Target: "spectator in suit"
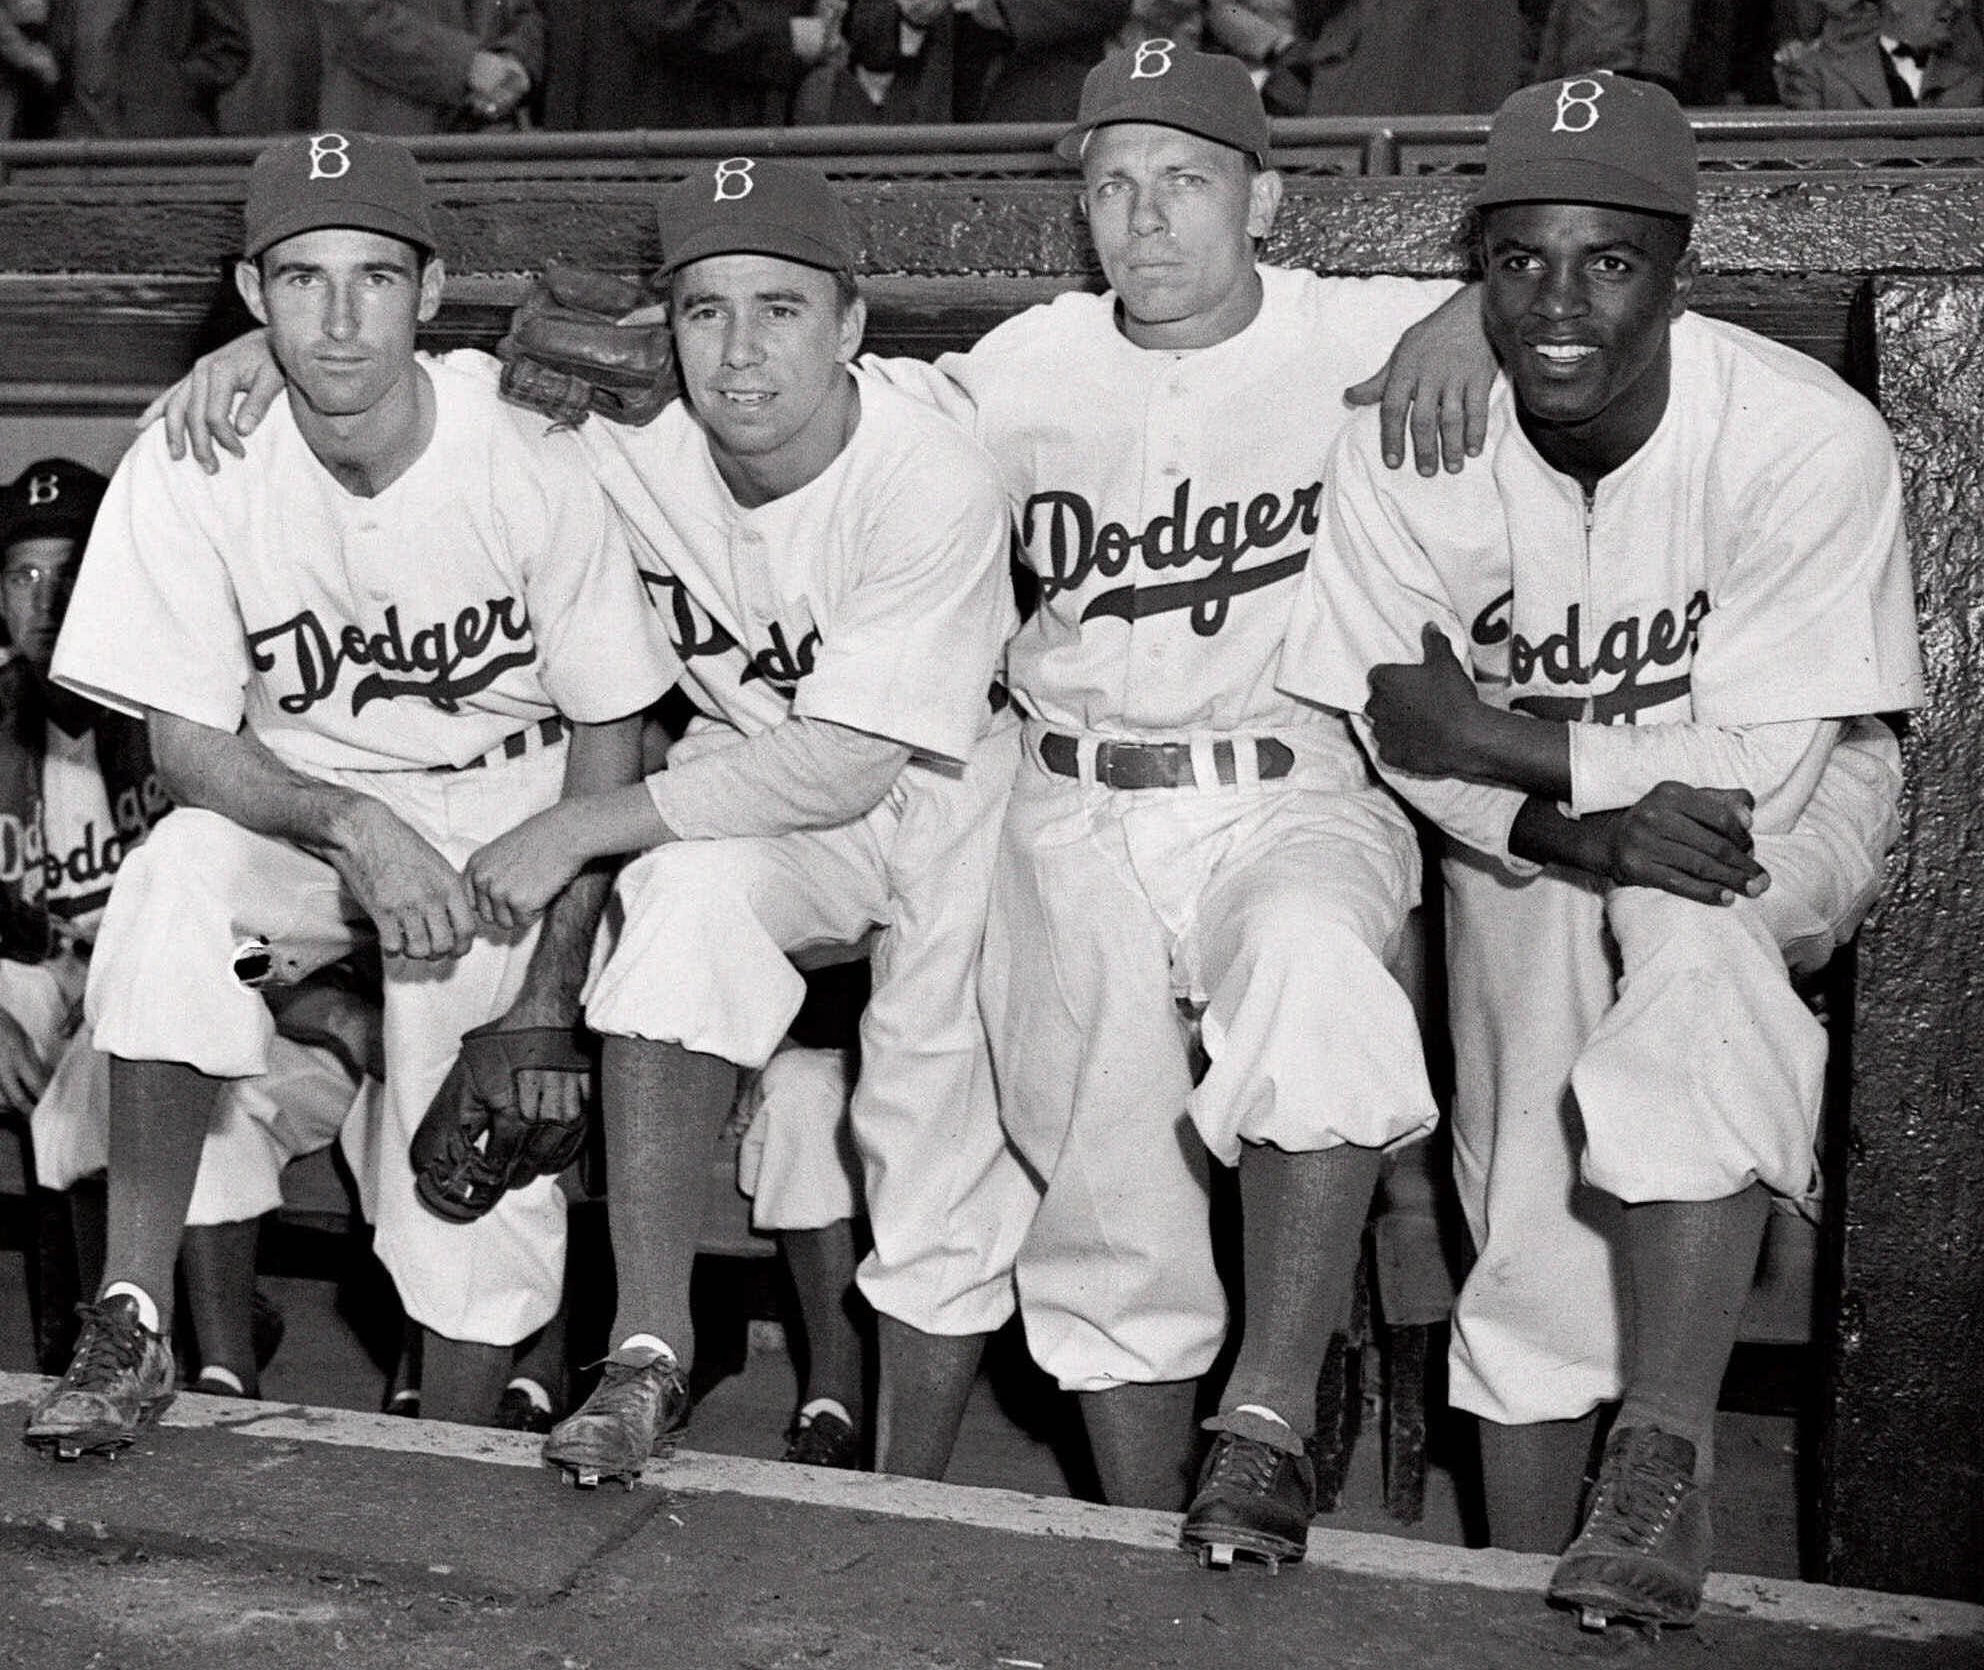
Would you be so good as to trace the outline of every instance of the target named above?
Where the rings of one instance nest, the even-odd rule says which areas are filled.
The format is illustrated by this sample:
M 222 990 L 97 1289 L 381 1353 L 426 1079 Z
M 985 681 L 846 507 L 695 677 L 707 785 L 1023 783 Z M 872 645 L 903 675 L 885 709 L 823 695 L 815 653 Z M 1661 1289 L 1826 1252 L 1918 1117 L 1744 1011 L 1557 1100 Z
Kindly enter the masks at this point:
M 317 126 L 319 95 L 323 71 L 319 24 L 311 6 L 294 0 L 244 0 L 250 41 L 250 58 L 244 75 L 220 97 L 217 113 L 219 131 L 231 135 L 261 135 L 314 130 Z
M 43 137 L 53 118 L 55 91 L 62 80 L 62 68 L 46 38 L 48 18 L 47 0 L 0 0 L 0 139 Z
M 1803 109 L 1886 109 L 1974 107 L 1984 103 L 1984 39 L 1963 0 L 1824 0 L 1825 18 L 1816 37 L 1788 43 L 1777 52 L 1775 66 L 1779 95 L 1788 107 Z
M 1301 35 L 1293 47 L 1278 51 L 1263 93 L 1273 113 L 1327 115 L 1491 112 L 1524 81 L 1523 19 L 1516 0 L 1301 0 L 1297 7 Z
M 1694 0 L 1551 0 L 1543 25 L 1533 80 L 1547 80 L 1596 69 L 1609 69 L 1659 83 L 1678 94 L 1694 18 Z
M 312 0 L 322 32 L 323 66 L 318 122 L 329 129 L 407 135 L 524 125 L 530 99 L 545 71 L 545 26 L 537 0 Z

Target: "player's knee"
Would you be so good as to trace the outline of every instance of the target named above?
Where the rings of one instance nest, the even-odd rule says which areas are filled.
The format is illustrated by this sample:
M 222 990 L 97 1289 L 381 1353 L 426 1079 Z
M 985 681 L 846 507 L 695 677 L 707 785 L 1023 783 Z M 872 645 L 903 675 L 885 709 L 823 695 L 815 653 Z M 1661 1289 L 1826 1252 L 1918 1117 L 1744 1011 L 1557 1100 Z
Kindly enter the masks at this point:
M 1654 889 L 1636 888 L 1615 891 L 1607 900 L 1606 915 L 1629 975 L 1638 968 L 1698 969 L 1711 979 L 1749 965 L 1781 973 L 1783 965 L 1775 936 L 1757 901 L 1742 898 L 1729 905 L 1702 904 Z
M 1346 908 L 1341 900 L 1313 893 L 1282 894 L 1263 906 L 1248 912 L 1241 927 L 1247 944 L 1245 959 L 1252 967 L 1255 978 L 1277 979 L 1297 989 L 1333 985 L 1338 971 L 1383 960 L 1387 925 L 1376 920 L 1376 913 Z
M 616 888 L 630 924 L 659 913 L 678 924 L 694 920 L 725 933 L 752 907 L 749 868 L 739 860 L 738 843 L 719 840 L 671 842 L 644 854 L 622 871 Z

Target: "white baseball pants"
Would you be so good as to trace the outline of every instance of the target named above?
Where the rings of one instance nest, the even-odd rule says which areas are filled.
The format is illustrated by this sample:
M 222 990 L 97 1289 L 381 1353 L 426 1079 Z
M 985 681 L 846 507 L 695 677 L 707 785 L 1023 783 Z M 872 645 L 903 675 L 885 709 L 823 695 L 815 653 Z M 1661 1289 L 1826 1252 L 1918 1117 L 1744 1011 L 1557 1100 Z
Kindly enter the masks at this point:
M 1007 722 L 979 744 L 963 773 L 913 762 L 879 807 L 853 824 L 774 837 L 681 841 L 652 850 L 623 869 L 587 991 L 587 1021 L 597 1031 L 673 1043 L 754 1069 L 769 1061 L 804 999 L 804 982 L 790 958 L 830 946 L 853 946 L 879 926 L 872 953 L 873 991 L 860 1024 L 862 1070 L 849 1111 L 875 1245 L 857 1279 L 874 1308 L 928 1333 L 959 1335 L 992 1331 L 1013 1312 L 1012 1261 L 1033 1200 L 1033 1186 L 1008 1149 L 999 1123 L 977 992 L 985 907 L 1000 819 L 1018 751 L 1017 727 Z
M 1898 831 L 1899 753 L 1891 733 L 1870 721 L 1835 748 L 1809 804 L 1788 833 L 1757 835 L 1756 855 L 1773 879 L 1761 898 L 1707 907 L 1647 888 L 1604 890 L 1550 871 L 1522 882 L 1464 852 L 1447 859 L 1449 994 L 1458 1079 L 1454 1123 L 1456 1179 L 1478 1256 L 1456 1305 L 1450 1392 L 1455 1405 L 1505 1424 L 1575 1418 L 1621 1394 L 1623 1383 L 1619 1202 L 1721 1199 L 1759 1181 L 1780 1195 L 1800 1197 L 1811 1188 L 1826 1052 L 1825 1031 L 1792 989 L 1787 971 L 1815 970 L 1851 935 L 1878 891 L 1885 857 Z
M 233 954 L 245 938 L 261 936 L 300 974 L 333 960 L 372 930 L 331 866 L 287 844 L 255 834 L 211 812 L 182 808 L 169 814 L 119 872 L 92 961 L 86 1005 L 98 1049 L 130 1059 L 181 1061 L 217 1078 L 248 1079 L 268 1072 L 274 1025 L 265 1002 L 232 974 Z M 418 1204 L 407 1148 L 467 1029 L 501 1014 L 521 988 L 535 931 L 479 936 L 463 957 L 447 964 L 386 959 L 383 1047 L 388 1071 L 376 1119 L 348 1122 L 342 1138 L 375 1233 L 375 1249 L 394 1281 L 408 1316 L 447 1338 L 511 1345 L 548 1322 L 562 1295 L 565 1198 L 551 1178 L 508 1193 L 486 1218 L 469 1225 L 448 1224 Z M 454 864 L 559 797 L 565 750 L 553 746 L 505 763 L 459 772 L 346 773 L 335 780 L 382 799 Z
M 1032 1355 L 1067 1389 L 1193 1378 L 1208 1368 L 1225 1335 L 1225 1298 L 1213 1265 L 1207 1218 L 1207 1154 L 1234 1165 L 1244 1141 L 1304 1152 L 1346 1142 L 1378 1147 L 1432 1127 L 1436 1117 L 1412 1004 L 1387 967 L 1419 889 L 1418 845 L 1404 813 L 1370 778 L 1345 729 L 1334 724 L 1291 736 L 1297 763 L 1287 779 L 1253 786 L 1116 790 L 1049 772 L 1030 745 L 1009 810 L 987 935 L 985 995 L 1007 1131 L 1046 1189 L 1018 1256 L 1021 1307 Z M 1180 1004 L 1203 1006 L 1200 1033 L 1210 1066 L 1195 1089 Z

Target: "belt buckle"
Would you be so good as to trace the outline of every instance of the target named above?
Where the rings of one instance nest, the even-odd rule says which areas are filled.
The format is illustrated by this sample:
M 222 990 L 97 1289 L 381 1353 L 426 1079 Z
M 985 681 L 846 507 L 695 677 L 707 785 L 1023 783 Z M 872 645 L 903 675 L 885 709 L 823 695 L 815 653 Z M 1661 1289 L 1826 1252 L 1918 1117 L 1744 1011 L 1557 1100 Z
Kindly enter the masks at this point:
M 1178 744 L 1105 740 L 1097 744 L 1095 759 L 1096 780 L 1115 790 L 1134 791 L 1195 785 L 1196 777 L 1188 746 Z

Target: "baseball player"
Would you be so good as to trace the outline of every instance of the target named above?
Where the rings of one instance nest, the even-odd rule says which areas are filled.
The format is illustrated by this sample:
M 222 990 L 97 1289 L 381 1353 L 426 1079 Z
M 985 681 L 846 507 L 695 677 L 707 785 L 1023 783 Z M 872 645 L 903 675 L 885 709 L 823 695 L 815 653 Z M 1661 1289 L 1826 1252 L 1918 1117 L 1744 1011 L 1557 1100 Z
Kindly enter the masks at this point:
M 385 962 L 385 1092 L 382 1118 L 345 1134 L 384 1261 L 409 1315 L 428 1329 L 423 1398 L 430 1416 L 486 1419 L 494 1410 L 515 1343 L 551 1316 L 562 1279 L 563 1200 L 550 1178 L 512 1192 L 478 1223 L 447 1225 L 415 1202 L 407 1145 L 471 1026 L 534 1049 L 546 1032 L 567 1042 L 603 885 L 566 889 L 541 932 L 480 930 L 461 864 L 474 849 L 560 796 L 629 780 L 638 768 L 639 712 L 661 693 L 668 656 L 611 513 L 571 439 L 533 435 L 481 377 L 418 357 L 414 331 L 439 308 L 442 280 L 425 188 L 404 146 L 360 134 L 321 133 L 272 144 L 251 170 L 238 289 L 267 330 L 289 390 L 249 449 L 249 467 L 212 478 L 171 466 L 161 436 L 143 435 L 115 473 L 53 661 L 57 683 L 146 720 L 162 780 L 177 805 L 118 874 L 90 972 L 86 1010 L 111 1064 L 108 1276 L 65 1377 L 31 1411 L 27 1440 L 65 1455 L 121 1446 L 171 1399 L 171 1273 L 200 1151 L 222 1084 L 266 1069 L 270 1018 L 250 979 L 325 963 L 362 935 L 376 934 Z M 575 1086 L 561 1073 L 533 1106 L 555 1117 Z
M 1750 332 L 1689 314 L 1696 159 L 1689 124 L 1663 89 L 1599 73 L 1524 89 L 1496 115 L 1479 204 L 1485 323 L 1502 363 L 1483 459 L 1457 480 L 1429 483 L 1385 472 L 1370 425 L 1353 424 L 1332 459 L 1324 552 L 1309 570 L 1282 671 L 1284 687 L 1362 719 L 1393 781 L 1446 831 L 1450 1000 L 1457 1060 L 1456 1168 L 1479 1256 L 1458 1303 L 1450 1376 L 1455 1403 L 1480 1415 L 1492 1536 L 1508 1546 L 1563 1548 L 1598 1405 L 1620 1400 L 1594 1490 L 1549 1591 L 1588 1621 L 1691 1622 L 1709 1561 L 1714 1411 L 1771 1198 L 1809 1190 L 1827 1040 L 1786 973 L 1821 966 L 1872 901 L 1896 827 L 1899 749 L 1878 714 L 1920 705 L 1922 685 L 1896 459 L 1878 415 L 1829 371 Z
M 866 315 L 854 286 L 855 234 L 843 208 L 817 173 L 742 156 L 699 169 L 662 200 L 663 282 L 686 396 L 643 428 L 588 423 L 583 432 L 674 642 L 680 680 L 702 716 L 645 784 L 555 807 L 477 853 L 468 871 L 487 919 L 528 920 L 588 858 L 630 852 L 586 992 L 587 1021 L 604 1039 L 602 1094 L 618 1292 L 615 1346 L 595 1395 L 547 1440 L 545 1456 L 584 1483 L 632 1475 L 686 1414 L 689 1272 L 710 1143 L 729 1109 L 737 1067 L 761 1067 L 780 1044 L 804 994 L 790 956 L 876 936 L 851 1115 L 874 1241 L 859 1283 L 881 1318 L 877 1464 L 890 1471 L 941 1474 L 985 1336 L 1012 1312 L 1012 1256 L 1033 1189 L 1001 1137 L 977 1000 L 977 962 L 992 855 L 1018 749 L 1016 725 L 987 696 L 1013 618 L 1004 499 L 991 461 L 950 421 L 850 368 Z
M 1 745 L 10 800 L 0 821 L 0 1097 L 30 1123 L 35 1180 L 44 1188 L 63 1192 L 101 1173 L 106 1163 L 108 1064 L 79 1023 L 88 961 L 114 876 L 166 807 L 140 723 L 48 682 L 49 666 L 81 553 L 107 482 L 97 472 L 68 459 L 32 463 L 0 496 L 0 608 L 15 655 L 0 674 Z M 251 1329 L 257 1220 L 280 1202 L 280 1170 L 291 1158 L 334 1140 L 358 1088 L 358 1072 L 334 1050 L 280 1033 L 272 1042 L 269 1072 L 227 1084 L 204 1145 L 182 1255 L 204 1390 L 238 1396 L 256 1391 L 257 1364 Z M 101 1260 L 101 1196 L 72 1199 L 79 1261 L 92 1268 Z M 327 990 L 313 993 L 307 1006 L 319 1011 L 336 998 Z
M 1010 646 L 1010 684 L 1025 715 L 1026 752 L 1008 814 L 987 937 L 985 993 L 1008 1132 L 1047 1186 L 1017 1261 L 1022 1310 L 1032 1353 L 1080 1401 L 1103 1490 L 1111 1501 L 1172 1508 L 1182 1500 L 1197 1388 L 1227 1330 L 1207 1222 L 1208 1158 L 1239 1167 L 1247 1293 L 1239 1356 L 1208 1427 L 1215 1433 L 1183 1533 L 1204 1559 L 1300 1559 L 1315 1504 L 1307 1455 L 1322 1355 L 1343 1314 L 1382 1149 L 1429 1128 L 1435 1118 L 1410 1001 L 1388 967 L 1419 889 L 1417 846 L 1405 814 L 1371 776 L 1345 725 L 1280 694 L 1273 684 L 1289 607 L 1320 525 L 1322 462 L 1345 413 L 1339 393 L 1453 287 L 1400 280 L 1332 280 L 1257 262 L 1281 198 L 1260 98 L 1242 64 L 1156 39 L 1108 58 L 1091 73 L 1064 154 L 1081 158 L 1086 214 L 1111 292 L 1063 297 L 995 329 L 969 353 L 889 370 L 970 419 L 1004 470 L 1023 559 L 1039 578 L 1041 605 Z M 1196 1009 L 1210 1068 L 1195 1086 L 1177 1007 Z M 1471 316 L 1460 311 L 1480 398 L 1493 371 Z

